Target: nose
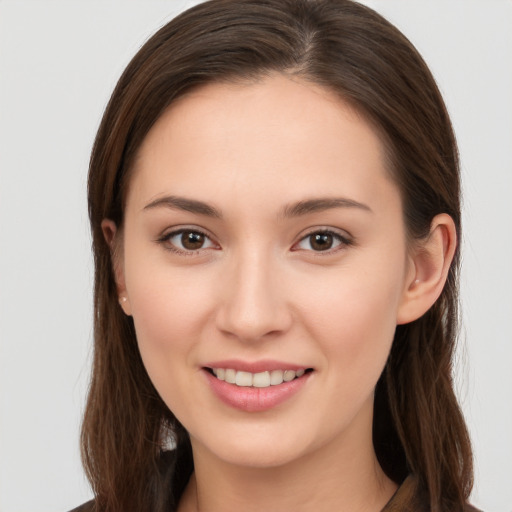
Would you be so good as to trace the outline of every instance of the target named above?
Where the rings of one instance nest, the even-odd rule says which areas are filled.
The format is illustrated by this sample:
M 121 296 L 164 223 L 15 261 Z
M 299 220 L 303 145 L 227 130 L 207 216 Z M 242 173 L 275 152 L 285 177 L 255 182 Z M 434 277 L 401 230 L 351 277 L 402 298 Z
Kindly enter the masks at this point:
M 292 321 L 292 314 L 287 299 L 284 283 L 282 269 L 266 255 L 253 253 L 244 257 L 233 257 L 233 261 L 225 273 L 222 282 L 222 299 L 217 310 L 216 320 L 217 328 L 225 334 L 232 336 L 244 342 L 253 342 L 274 337 L 285 332 L 290 328 Z

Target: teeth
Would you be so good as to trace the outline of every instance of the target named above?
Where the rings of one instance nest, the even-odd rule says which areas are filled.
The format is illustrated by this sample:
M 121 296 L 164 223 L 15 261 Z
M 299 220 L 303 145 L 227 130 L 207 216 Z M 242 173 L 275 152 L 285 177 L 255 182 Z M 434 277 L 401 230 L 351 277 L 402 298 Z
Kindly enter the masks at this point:
M 291 370 L 286 370 L 284 371 L 283 380 L 286 382 L 288 382 L 294 379 L 296 375 L 296 372 Z
M 238 371 L 237 373 L 236 371 L 236 377 L 235 382 L 237 386 L 249 387 L 252 386 L 253 382 L 253 377 L 251 373 L 242 371 Z
M 270 374 L 268 371 L 264 371 L 266 372 L 257 373 L 252 376 L 252 385 L 255 387 L 269 387 L 271 383 Z
M 252 387 L 263 388 L 278 385 L 284 382 L 289 382 L 304 375 L 305 371 L 306 370 L 302 369 L 296 371 L 290 370 L 280 370 L 266 371 L 254 374 L 249 372 L 241 371 L 237 371 L 233 369 L 216 368 L 212 368 L 212 372 L 219 380 L 223 380 L 231 384 L 234 384 L 241 387 Z
M 273 385 L 278 385 L 282 383 L 283 381 L 283 371 L 281 370 L 275 370 L 271 372 L 270 377 L 270 384 Z
M 236 371 L 233 369 L 226 369 L 225 372 L 225 381 L 229 383 L 234 384 L 236 381 Z

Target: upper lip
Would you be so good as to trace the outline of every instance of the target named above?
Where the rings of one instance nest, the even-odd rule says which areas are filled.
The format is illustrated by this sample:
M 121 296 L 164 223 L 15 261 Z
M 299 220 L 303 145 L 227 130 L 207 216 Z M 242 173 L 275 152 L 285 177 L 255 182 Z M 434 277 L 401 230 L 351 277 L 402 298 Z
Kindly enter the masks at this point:
M 216 368 L 233 369 L 237 371 L 243 371 L 253 373 L 258 373 L 266 371 L 281 370 L 291 370 L 295 371 L 303 369 L 304 370 L 310 368 L 310 366 L 274 360 L 245 361 L 236 359 L 228 359 L 230 360 L 225 360 L 209 362 L 203 365 L 206 368 Z

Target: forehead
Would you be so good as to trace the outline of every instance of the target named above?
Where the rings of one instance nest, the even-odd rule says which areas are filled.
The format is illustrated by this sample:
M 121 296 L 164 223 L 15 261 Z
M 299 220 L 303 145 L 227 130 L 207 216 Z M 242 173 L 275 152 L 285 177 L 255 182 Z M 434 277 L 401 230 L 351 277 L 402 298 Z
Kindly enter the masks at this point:
M 173 103 L 156 122 L 141 145 L 135 164 L 128 195 L 129 202 L 135 201 L 139 206 L 163 194 L 185 195 L 211 202 L 240 199 L 242 204 L 262 205 L 262 198 L 270 205 L 286 196 L 289 200 L 301 200 L 303 195 L 324 196 L 334 193 L 356 196 L 356 200 L 364 201 L 379 193 L 383 186 L 395 188 L 385 168 L 384 147 L 375 129 L 357 112 L 332 92 L 320 86 L 299 79 L 276 75 L 249 83 L 213 83 L 194 90 Z

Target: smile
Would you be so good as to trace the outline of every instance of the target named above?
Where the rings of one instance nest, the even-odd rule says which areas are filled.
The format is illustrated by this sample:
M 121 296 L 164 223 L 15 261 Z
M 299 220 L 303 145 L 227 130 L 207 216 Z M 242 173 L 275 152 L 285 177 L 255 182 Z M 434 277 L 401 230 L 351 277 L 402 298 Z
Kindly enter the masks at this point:
M 255 373 L 244 371 L 239 371 L 229 368 L 212 368 L 211 371 L 219 380 L 241 387 L 248 387 L 263 388 L 280 385 L 284 382 L 289 382 L 304 375 L 306 371 L 305 369 L 291 370 L 280 370 L 280 369 Z
M 252 363 L 230 360 L 202 366 L 203 374 L 213 394 L 225 404 L 240 411 L 251 412 L 261 412 L 272 409 L 289 400 L 303 389 L 314 372 L 313 368 L 308 368 L 275 361 L 261 361 Z

